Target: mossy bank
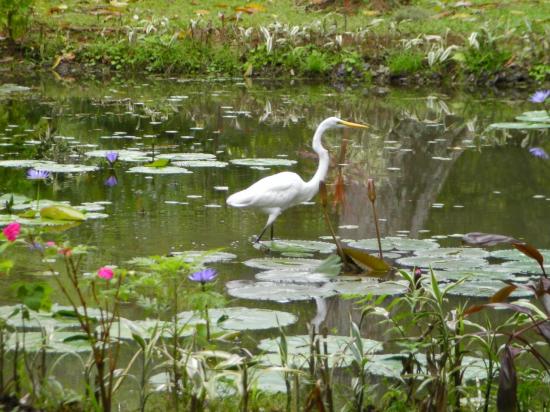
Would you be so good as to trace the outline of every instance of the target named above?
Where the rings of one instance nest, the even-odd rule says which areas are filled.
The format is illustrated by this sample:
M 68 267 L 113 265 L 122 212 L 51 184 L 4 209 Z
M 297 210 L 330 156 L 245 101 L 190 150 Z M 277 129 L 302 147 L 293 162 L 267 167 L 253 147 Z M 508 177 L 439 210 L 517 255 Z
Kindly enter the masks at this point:
M 4 72 L 44 69 L 53 70 L 61 76 L 75 76 L 92 73 L 123 74 L 144 72 L 177 75 L 245 76 L 319 78 L 360 82 L 421 84 L 442 82 L 472 85 L 508 85 L 529 82 L 544 82 L 550 78 L 549 37 L 550 5 L 543 1 L 523 1 L 494 5 L 478 1 L 452 3 L 383 1 L 261 1 L 254 3 L 203 1 L 134 0 L 129 2 L 68 0 L 62 3 L 46 0 L 0 0 L 0 22 L 2 26 L 0 70 Z

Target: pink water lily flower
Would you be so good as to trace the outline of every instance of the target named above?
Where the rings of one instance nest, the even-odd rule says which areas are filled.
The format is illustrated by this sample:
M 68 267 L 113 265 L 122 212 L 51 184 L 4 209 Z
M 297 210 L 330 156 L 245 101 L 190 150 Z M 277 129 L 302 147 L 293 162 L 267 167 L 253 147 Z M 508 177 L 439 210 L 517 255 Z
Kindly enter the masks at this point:
M 10 242 L 14 242 L 18 236 L 20 232 L 21 227 L 20 223 L 16 222 L 11 222 L 13 223 L 8 224 L 2 231 L 4 235 L 7 239 Z
M 105 267 L 100 268 L 97 273 L 99 277 L 106 280 L 110 280 L 113 278 L 114 274 L 113 270 L 110 268 L 105 266 Z

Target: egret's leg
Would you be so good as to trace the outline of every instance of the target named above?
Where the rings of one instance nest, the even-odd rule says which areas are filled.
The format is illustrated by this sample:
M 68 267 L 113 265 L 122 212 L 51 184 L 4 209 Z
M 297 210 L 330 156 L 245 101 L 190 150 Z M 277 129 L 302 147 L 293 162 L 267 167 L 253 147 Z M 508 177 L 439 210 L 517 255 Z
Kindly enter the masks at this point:
M 276 212 L 269 215 L 269 216 L 266 224 L 262 231 L 255 241 L 254 243 L 258 243 L 261 239 L 264 234 L 268 228 L 269 227 L 271 226 L 271 229 L 274 222 L 279 215 L 280 214 L 280 210 Z
M 271 240 L 273 240 L 274 234 L 274 223 L 271 224 L 270 236 Z
M 264 234 L 269 226 L 270 225 L 266 225 L 261 232 L 254 242 L 254 243 L 258 243 L 261 239 Z

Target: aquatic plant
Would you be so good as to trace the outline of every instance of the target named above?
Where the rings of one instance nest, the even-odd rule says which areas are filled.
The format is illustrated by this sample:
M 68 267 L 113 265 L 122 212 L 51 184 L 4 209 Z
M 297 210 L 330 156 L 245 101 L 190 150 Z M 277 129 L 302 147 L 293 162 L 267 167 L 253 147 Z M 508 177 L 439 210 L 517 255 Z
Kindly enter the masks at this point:
M 544 103 L 549 96 L 550 98 L 550 90 L 540 90 L 531 95 L 529 99 L 529 100 L 534 103 Z
M 118 152 L 114 151 L 110 151 L 105 154 L 105 157 L 109 164 L 111 168 L 113 167 L 119 156 Z
M 2 231 L 3 234 L 9 242 L 14 242 L 17 238 L 20 233 L 21 229 L 21 225 L 17 222 L 13 222 L 4 227 Z
M 529 149 L 529 153 L 535 157 L 537 157 L 545 160 L 549 159 L 549 156 L 543 148 L 538 147 L 534 147 Z
M 217 276 L 217 272 L 216 270 L 211 268 L 208 268 L 194 273 L 188 276 L 189 280 L 200 283 L 204 290 L 204 288 L 205 284 L 214 281 Z

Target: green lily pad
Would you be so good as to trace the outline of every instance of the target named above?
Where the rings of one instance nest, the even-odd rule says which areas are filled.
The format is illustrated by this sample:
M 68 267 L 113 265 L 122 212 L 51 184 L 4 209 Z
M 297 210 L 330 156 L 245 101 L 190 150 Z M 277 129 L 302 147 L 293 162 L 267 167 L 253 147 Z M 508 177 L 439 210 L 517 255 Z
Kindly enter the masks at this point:
M 494 270 L 506 271 L 510 271 L 514 273 L 537 274 L 542 274 L 542 270 L 536 261 L 532 260 L 519 260 L 517 261 L 508 261 L 498 265 L 490 265 L 496 269 Z M 546 273 L 550 273 L 550 264 L 544 264 L 544 266 Z
M 328 282 L 333 277 L 325 273 L 321 273 L 306 271 L 300 271 L 292 270 L 290 271 L 282 269 L 276 269 L 274 270 L 263 271 L 256 274 L 255 278 L 260 281 L 275 282 L 298 283 L 298 284 L 317 283 L 319 284 Z
M 341 367 L 348 366 L 352 361 L 353 357 L 351 347 L 354 340 L 348 336 L 328 335 L 326 339 L 329 367 Z M 308 367 L 308 362 L 310 354 L 310 335 L 297 335 L 295 336 L 286 336 L 287 348 L 289 366 L 300 369 Z M 275 338 L 267 338 L 260 341 L 258 348 L 268 353 L 257 358 L 261 364 L 273 366 L 281 366 L 281 361 L 279 353 L 280 337 Z M 381 342 L 363 338 L 362 341 L 364 355 L 370 355 L 382 351 L 383 347 Z M 316 336 L 320 341 L 321 348 L 323 348 L 325 340 L 323 336 Z
M 204 153 L 168 153 L 162 154 L 155 156 L 159 159 L 167 159 L 173 162 L 199 161 L 209 161 L 216 160 L 216 156 L 212 154 Z
M 62 227 L 70 228 L 80 223 L 76 221 L 61 220 L 45 219 L 38 218 L 40 219 L 23 218 L 19 216 L 15 215 L 0 215 L 0 225 L 6 225 L 10 223 L 15 221 L 19 223 L 24 226 L 38 226 L 56 228 L 56 230 Z
M 527 256 L 518 250 L 516 249 L 501 249 L 503 250 L 498 250 L 490 252 L 490 257 L 498 259 L 502 259 L 506 260 L 528 262 L 534 262 L 533 259 Z M 550 250 L 546 249 L 539 249 L 539 251 L 542 255 L 545 261 L 550 261 Z
M 215 160 L 191 160 L 187 161 L 179 161 L 171 163 L 176 166 L 184 167 L 197 168 L 208 168 L 206 167 L 221 168 L 225 167 L 229 164 L 226 162 Z
M 15 84 L 7 83 L 3 83 L 5 84 L 0 85 L 0 96 L 6 95 L 14 93 L 25 93 L 30 91 L 31 89 L 28 87 Z
M 272 251 L 286 253 L 313 253 L 317 252 L 322 253 L 333 253 L 336 249 L 335 245 L 328 242 L 300 240 L 290 240 L 276 239 L 278 240 L 264 241 L 259 242 L 254 245 L 255 248 L 266 248 Z
M 518 120 L 522 122 L 545 123 L 550 123 L 550 116 L 549 116 L 547 111 L 545 110 L 541 110 L 537 111 L 531 111 L 525 112 L 515 118 Z
M 234 254 L 226 252 L 218 251 L 213 252 L 211 251 L 189 250 L 190 251 L 178 252 L 177 251 L 170 254 L 173 256 L 181 256 L 186 261 L 191 263 L 194 262 L 200 262 L 200 264 L 208 264 L 220 262 L 225 262 L 233 260 L 238 257 Z
M 97 166 L 84 165 L 76 164 L 61 164 L 53 163 L 51 164 L 35 166 L 34 167 L 40 170 L 52 173 L 84 173 L 96 171 L 99 169 Z
M 402 361 L 407 359 L 409 355 L 403 354 L 376 354 L 369 357 L 366 366 L 366 373 L 370 375 L 401 380 L 405 374 Z M 462 369 L 464 372 L 464 379 L 467 381 L 474 381 L 478 379 L 485 380 L 487 375 L 487 369 L 484 363 L 483 359 L 467 356 L 462 359 Z M 414 358 L 419 362 L 420 370 L 416 372 L 420 381 L 428 374 L 426 365 L 427 363 L 425 354 L 416 354 Z
M 510 280 L 517 281 L 517 277 L 513 275 L 511 271 L 503 271 L 491 270 L 492 264 L 481 269 L 475 270 L 435 270 L 434 275 L 438 281 L 443 282 L 457 281 L 466 277 L 468 282 L 480 282 L 495 280 Z M 429 277 L 429 273 L 425 273 L 424 276 Z
M 334 291 L 313 285 L 307 284 L 296 284 L 265 282 L 253 282 L 233 281 L 226 284 L 228 290 L 228 294 L 233 297 L 243 299 L 270 301 L 283 303 L 297 301 L 310 300 L 319 297 L 328 297 L 336 294 Z
M 285 159 L 281 158 L 246 158 L 244 159 L 234 159 L 230 160 L 230 163 L 236 165 L 252 167 L 263 167 L 286 166 L 292 166 L 298 162 L 294 160 Z
M 459 256 L 437 257 L 412 256 L 399 259 L 395 262 L 399 265 L 407 267 L 415 267 L 427 269 L 430 268 L 444 270 L 471 270 L 488 266 L 488 262 L 481 258 L 463 258 Z
M 215 324 L 221 329 L 230 331 L 259 330 L 275 328 L 287 326 L 293 324 L 298 320 L 296 316 L 290 313 L 281 311 L 274 310 L 240 307 L 229 307 L 220 309 L 209 309 L 208 312 L 211 324 Z M 178 314 L 179 322 L 186 323 L 194 319 L 201 319 L 200 315 L 196 312 L 189 311 Z
M 155 161 L 148 163 L 144 165 L 145 167 L 154 168 L 163 168 L 167 167 L 170 163 L 170 160 L 168 159 L 156 159 Z
M 452 288 L 448 291 L 448 295 L 484 298 L 488 298 L 507 285 L 505 283 L 497 281 L 491 281 L 472 282 L 465 282 L 457 286 Z M 511 298 L 528 298 L 534 296 L 531 291 L 520 289 L 518 289 L 511 293 Z
M 273 257 L 271 258 L 254 258 L 243 262 L 246 266 L 264 270 L 281 269 L 289 271 L 293 270 L 300 271 L 304 271 L 313 269 L 321 264 L 323 260 L 303 258 L 293 258 Z
M 428 258 L 450 258 L 454 259 L 471 258 L 484 258 L 489 256 L 489 252 L 483 249 L 479 248 L 436 248 L 438 249 L 424 250 L 419 250 L 414 252 L 415 255 Z
M 431 240 L 412 239 L 396 237 L 387 237 L 381 239 L 382 251 L 389 251 L 394 250 L 407 252 L 414 251 L 429 250 L 439 248 L 439 244 Z M 365 239 L 351 242 L 347 245 L 353 248 L 369 250 L 378 250 L 378 241 L 375 239 Z
M 148 174 L 163 175 L 186 174 L 190 174 L 194 172 L 181 167 L 170 166 L 159 168 L 143 166 L 137 166 L 139 167 L 134 167 L 127 170 L 127 173 L 135 173 Z
M 395 296 L 404 294 L 408 289 L 408 285 L 403 281 L 394 281 L 380 282 L 375 278 L 364 277 L 358 277 L 352 280 L 346 279 L 339 280 L 338 277 L 331 282 L 324 285 L 325 289 L 329 290 L 341 295 L 360 296 L 365 296 L 369 295 L 376 296 Z
M 44 348 L 46 352 L 50 354 L 79 353 L 87 352 L 91 351 L 91 347 L 87 340 L 73 340 L 67 341 L 67 339 L 71 339 L 77 336 L 84 336 L 81 332 L 75 331 L 73 332 L 59 332 L 49 333 L 44 336 L 42 332 L 27 332 L 19 334 L 12 334 L 6 344 L 7 350 L 12 352 L 15 348 L 17 342 L 20 350 L 24 347 L 25 351 L 31 353 L 40 351 Z
M 40 216 L 44 219 L 49 219 L 61 221 L 81 221 L 86 220 L 86 216 L 78 210 L 69 206 L 63 205 L 54 205 L 45 207 L 40 210 Z
M 151 155 L 148 153 L 135 150 L 115 150 L 118 154 L 118 160 L 125 162 L 136 162 L 140 163 L 147 162 L 151 161 Z M 113 150 L 94 150 L 87 152 L 83 154 L 88 157 L 101 158 L 105 159 L 107 153 Z
M 538 123 L 516 122 L 503 122 L 499 123 L 494 123 L 489 125 L 487 129 L 515 129 L 520 130 L 541 129 L 550 128 L 550 124 L 546 123 Z
M 0 167 L 13 168 L 33 168 L 39 170 L 44 170 L 43 168 L 57 164 L 51 161 L 38 160 L 28 159 L 19 159 L 17 160 L 0 160 Z

